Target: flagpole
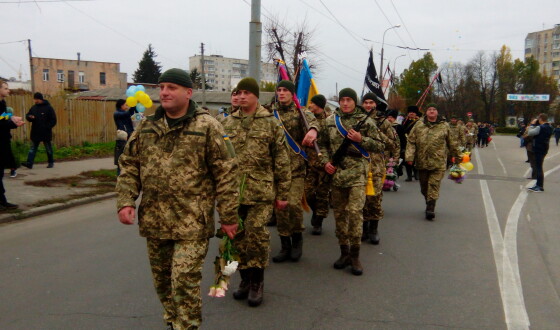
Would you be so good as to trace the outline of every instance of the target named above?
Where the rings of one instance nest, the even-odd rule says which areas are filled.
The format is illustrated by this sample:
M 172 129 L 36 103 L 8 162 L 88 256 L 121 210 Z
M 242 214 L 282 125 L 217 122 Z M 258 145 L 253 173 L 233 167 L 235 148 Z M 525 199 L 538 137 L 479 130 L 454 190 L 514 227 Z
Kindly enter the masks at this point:
M 416 104 L 419 108 L 420 110 L 428 94 L 431 87 L 437 78 L 439 76 L 440 72 L 437 72 L 436 74 L 429 85 L 424 92 L 421 97 Z M 420 102 L 421 101 L 423 102 Z

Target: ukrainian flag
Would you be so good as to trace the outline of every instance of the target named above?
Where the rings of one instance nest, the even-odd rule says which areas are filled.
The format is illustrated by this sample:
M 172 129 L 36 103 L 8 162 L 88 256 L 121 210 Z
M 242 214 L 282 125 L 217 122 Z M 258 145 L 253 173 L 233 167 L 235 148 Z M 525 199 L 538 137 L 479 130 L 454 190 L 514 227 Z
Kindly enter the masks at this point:
M 296 93 L 298 97 L 300 105 L 307 107 L 312 97 L 319 94 L 318 89 L 313 78 L 306 59 L 303 59 L 303 64 L 299 76 L 298 84 Z

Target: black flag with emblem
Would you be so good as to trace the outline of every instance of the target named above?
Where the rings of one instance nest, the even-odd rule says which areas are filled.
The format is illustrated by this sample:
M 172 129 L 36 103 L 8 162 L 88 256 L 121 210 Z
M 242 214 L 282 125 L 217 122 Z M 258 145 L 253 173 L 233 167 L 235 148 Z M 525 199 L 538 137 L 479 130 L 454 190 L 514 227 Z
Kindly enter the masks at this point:
M 376 95 L 377 99 L 377 109 L 383 111 L 387 109 L 388 105 L 381 87 L 375 67 L 373 60 L 373 53 L 370 49 L 370 52 L 365 79 L 365 84 L 369 90 Z

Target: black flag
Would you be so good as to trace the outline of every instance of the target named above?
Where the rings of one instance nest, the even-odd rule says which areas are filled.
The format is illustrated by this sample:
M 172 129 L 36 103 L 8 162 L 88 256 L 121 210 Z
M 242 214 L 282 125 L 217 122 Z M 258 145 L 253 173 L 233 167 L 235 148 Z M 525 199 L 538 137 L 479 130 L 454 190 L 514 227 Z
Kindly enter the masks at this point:
M 438 73 L 437 80 L 438 83 L 441 84 L 442 84 L 442 78 L 441 73 Z
M 387 109 L 388 105 L 381 87 L 375 67 L 373 61 L 373 53 L 370 49 L 370 53 L 368 61 L 367 70 L 365 78 L 365 84 L 369 90 L 376 95 L 377 99 L 377 109 L 381 111 L 385 111 Z

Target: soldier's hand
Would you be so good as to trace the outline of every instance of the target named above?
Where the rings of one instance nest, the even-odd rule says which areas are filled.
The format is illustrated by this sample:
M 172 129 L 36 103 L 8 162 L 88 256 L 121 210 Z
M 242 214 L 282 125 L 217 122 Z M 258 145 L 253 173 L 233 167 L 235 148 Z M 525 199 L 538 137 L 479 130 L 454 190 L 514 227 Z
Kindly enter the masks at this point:
M 135 209 L 133 207 L 127 206 L 128 207 L 123 207 L 118 213 L 119 219 L 122 224 L 124 224 L 129 225 L 134 224 L 135 213 Z
M 317 130 L 313 128 L 308 131 L 303 140 L 302 144 L 306 146 L 313 146 L 313 142 L 317 139 Z
M 333 163 L 328 162 L 325 166 L 325 171 L 329 174 L 331 175 L 335 173 L 337 169 L 336 167 L 331 164 Z
M 226 225 L 228 224 L 221 224 L 221 227 L 222 231 L 226 233 L 230 239 L 234 239 L 235 236 L 237 232 L 238 224 Z
M 348 133 L 347 137 L 352 141 L 355 142 L 360 143 L 362 142 L 362 138 L 361 133 L 356 131 L 353 129 L 351 129 Z
M 275 208 L 279 210 L 281 210 L 285 209 L 288 205 L 288 201 L 276 200 L 275 201 Z
M 19 127 L 25 124 L 25 123 L 22 118 L 23 117 L 13 116 L 12 115 L 11 119 L 14 123 L 15 124 Z

